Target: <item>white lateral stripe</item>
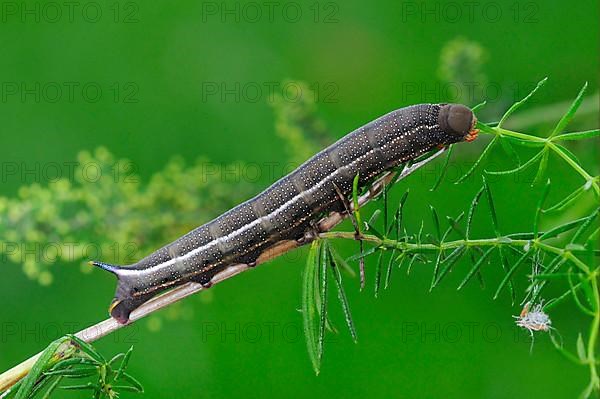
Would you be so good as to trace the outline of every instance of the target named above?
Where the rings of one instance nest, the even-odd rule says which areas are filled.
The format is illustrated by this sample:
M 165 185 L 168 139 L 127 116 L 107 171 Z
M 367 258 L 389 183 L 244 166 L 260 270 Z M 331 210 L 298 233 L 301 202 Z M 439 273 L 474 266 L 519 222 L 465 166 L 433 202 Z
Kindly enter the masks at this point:
M 181 262 L 215 245 L 220 241 L 232 238 L 250 229 L 259 224 L 262 220 L 282 212 L 291 205 L 300 199 L 306 192 L 311 193 L 317 190 L 338 174 L 343 169 L 353 166 L 364 158 L 370 155 L 375 150 L 371 149 L 347 165 L 339 168 L 309 189 L 296 195 L 271 213 L 262 217 L 258 218 L 234 231 L 224 236 L 219 237 L 212 241 L 192 250 L 181 256 L 148 268 L 139 270 L 131 269 L 122 269 L 118 270 L 118 275 L 123 276 L 134 276 L 141 274 L 158 272 L 161 268 L 166 268 L 178 262 Z M 425 125 L 418 126 L 406 133 L 404 133 L 379 148 L 382 149 L 391 145 L 396 141 L 403 138 L 407 135 L 411 134 L 422 128 L 433 129 L 440 126 L 437 124 L 429 126 Z

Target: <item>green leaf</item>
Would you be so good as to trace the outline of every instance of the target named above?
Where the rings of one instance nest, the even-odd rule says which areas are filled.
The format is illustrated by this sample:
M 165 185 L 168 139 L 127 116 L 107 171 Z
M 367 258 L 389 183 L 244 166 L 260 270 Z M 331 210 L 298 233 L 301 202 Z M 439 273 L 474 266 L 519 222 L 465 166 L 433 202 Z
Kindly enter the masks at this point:
M 98 374 L 98 368 L 94 366 L 80 366 L 82 367 L 60 369 L 58 370 L 51 370 L 44 373 L 45 375 L 50 376 L 60 376 L 72 378 L 79 378 L 88 377 L 92 375 Z
M 587 360 L 587 356 L 583 339 L 581 332 L 578 335 L 576 347 L 577 347 L 577 354 L 579 358 L 582 363 L 586 361 Z
M 521 100 L 512 105 L 502 117 L 498 124 L 498 127 L 501 127 L 503 123 L 507 120 L 508 117 L 524 104 L 545 84 L 548 78 L 546 77 L 538 83 L 534 89 L 525 97 Z
M 491 171 L 485 170 L 485 173 L 491 175 L 504 175 L 513 174 L 521 171 L 524 170 L 535 163 L 537 160 L 539 158 L 544 154 L 545 150 L 541 150 L 535 155 L 533 157 L 523 164 L 514 169 L 499 171 Z
M 587 308 L 580 300 L 574 285 L 571 278 L 573 274 L 569 273 L 567 276 L 571 293 L 575 303 L 582 312 L 592 317 L 596 317 L 595 312 Z M 582 290 L 585 290 L 586 284 L 587 286 L 587 281 L 580 281 L 580 283 Z
M 436 235 L 436 237 L 440 242 L 442 238 L 439 220 L 438 215 L 435 209 L 431 204 L 430 207 L 430 211 L 431 209 Z
M 598 208 L 593 211 L 591 215 L 586 218 L 586 219 L 579 228 L 574 235 L 570 243 L 572 244 L 576 242 L 583 234 L 592 223 L 596 217 L 597 217 L 600 210 L 600 208 Z
M 461 290 L 471 279 L 480 269 L 483 264 L 488 257 L 493 251 L 496 247 L 490 247 L 477 261 L 457 288 L 457 290 Z
M 387 289 L 391 280 L 392 272 L 395 256 L 397 250 L 394 248 L 389 259 L 386 271 L 384 286 L 384 289 Z
M 494 230 L 497 237 L 501 236 L 500 235 L 498 222 L 497 215 L 492 195 L 491 190 L 488 183 L 485 178 L 484 176 L 483 178 L 483 183 L 487 198 L 491 216 L 492 221 Z
M 318 359 L 320 365 L 323 354 L 325 330 L 327 322 L 327 307 L 328 297 L 327 293 L 328 285 L 327 271 L 329 264 L 329 253 L 327 250 L 325 243 L 321 248 L 321 263 L 319 271 L 321 279 L 320 292 L 321 305 L 319 314 L 320 314 L 318 346 Z
M 472 112 L 474 113 L 487 104 L 487 101 L 484 101 L 480 103 L 471 108 Z
M 529 251 L 526 251 L 517 261 L 510 269 L 504 277 L 499 286 L 494 296 L 494 299 L 497 299 L 500 293 L 509 281 L 518 268 L 526 259 L 529 255 Z
M 536 208 L 536 211 L 533 223 L 533 229 L 534 237 L 538 238 L 538 226 L 540 214 L 549 191 L 550 185 L 550 179 L 548 179 L 545 186 L 544 187 Z
M 436 257 L 436 258 L 433 270 L 432 280 L 430 286 L 430 290 L 431 292 L 434 288 L 438 279 L 440 267 L 444 253 L 442 249 L 440 248 Z
M 50 343 L 46 349 L 41 354 L 28 373 L 24 378 L 22 383 L 15 397 L 17 399 L 23 399 L 27 398 L 37 381 L 42 375 L 42 374 L 52 363 L 58 350 L 71 340 L 67 337 L 62 337 Z
M 562 303 L 568 298 L 571 296 L 571 290 L 569 289 L 558 297 L 554 298 L 550 301 L 544 306 L 544 310 L 549 310 Z M 580 282 L 573 287 L 574 291 L 575 290 L 579 289 L 581 284 Z
M 561 256 L 556 256 L 550 263 L 546 268 L 546 272 L 545 275 L 556 275 L 560 268 L 567 260 Z M 537 303 L 538 299 L 549 281 L 542 281 L 537 290 L 536 290 L 531 298 L 531 303 Z M 533 277 L 537 279 L 545 279 L 539 276 L 543 275 L 539 274 Z
M 448 166 L 449 162 L 454 146 L 450 145 L 447 151 L 446 157 L 440 173 L 434 184 L 430 189 L 430 191 L 434 191 L 438 188 L 442 181 L 447 171 Z
M 315 299 L 316 295 L 316 283 L 318 268 L 318 255 L 320 251 L 321 244 L 321 240 L 315 240 L 311 245 L 307 259 L 303 277 L 302 304 L 303 328 L 306 340 L 309 355 L 314 371 L 318 376 L 320 369 L 320 357 L 319 357 L 317 332 L 318 328 L 317 311 L 316 303 Z
M 507 155 L 515 160 L 518 165 L 522 164 L 521 163 L 518 154 L 511 143 L 511 140 L 504 138 L 499 139 L 500 144 Z
M 355 277 L 356 275 L 355 271 L 352 268 L 335 249 L 333 245 L 329 245 L 330 254 L 333 256 L 334 260 L 337 263 L 335 264 L 342 267 L 340 268 L 345 270 L 351 277 Z
M 550 151 L 545 148 L 542 152 L 542 157 L 535 177 L 531 185 L 533 186 L 534 185 L 538 183 L 543 177 L 547 168 L 548 160 L 549 156 L 549 152 Z
M 507 274 L 510 269 L 510 267 L 507 256 L 504 252 L 505 248 L 503 246 L 499 246 L 498 248 L 498 252 L 500 259 L 500 263 L 502 270 Z M 509 291 L 511 298 L 511 303 L 514 304 L 516 299 L 516 295 L 513 284 L 512 279 L 513 278 L 509 278 L 508 283 Z
M 128 382 L 136 392 L 143 393 L 144 389 L 141 383 L 131 375 L 129 373 L 123 372 L 122 377 L 121 375 L 121 380 Z
M 44 394 L 41 399 L 46 399 L 50 398 L 51 395 L 56 389 L 62 380 L 61 376 L 54 379 L 54 380 L 48 388 Z
M 547 213 L 558 211 L 562 211 L 564 209 L 577 199 L 579 196 L 585 192 L 585 185 L 575 190 L 575 191 L 554 205 L 549 208 L 541 211 Z
M 65 368 L 72 366 L 86 365 L 89 366 L 97 366 L 102 365 L 95 360 L 85 357 L 78 357 L 78 356 L 62 360 L 58 362 L 53 366 L 53 370 Z
M 124 356 L 119 368 L 115 376 L 114 380 L 117 381 L 122 375 L 125 371 L 128 365 L 131 355 L 133 351 L 133 346 L 131 346 Z
M 470 236 L 470 232 L 473 218 L 474 214 L 476 208 L 479 203 L 480 198 L 483 193 L 485 189 L 485 183 L 476 194 L 471 203 L 471 205 L 469 209 L 466 223 L 466 227 L 465 238 L 468 240 Z
M 466 245 L 461 245 L 454 250 L 442 263 L 443 268 L 441 270 L 439 275 L 432 288 L 435 288 L 448 273 L 451 269 L 454 264 L 459 260 L 464 253 L 466 249 Z
M 361 253 L 351 256 L 347 258 L 347 262 L 351 262 L 362 259 L 375 253 L 381 250 L 381 246 L 377 246 L 375 247 L 369 249 L 369 250 L 361 252 Z
M 569 150 L 569 149 L 562 145 L 557 143 L 552 144 L 559 149 L 572 160 L 576 163 L 578 164 L 582 164 L 581 163 L 575 154 Z
M 61 386 L 60 389 L 67 390 L 89 390 L 100 391 L 100 386 L 96 385 L 89 382 L 85 384 L 72 385 L 68 386 Z
M 381 279 L 382 269 L 383 255 L 384 251 L 380 251 L 379 257 L 378 257 L 376 270 L 374 294 L 375 298 L 377 298 L 379 293 Z
M 407 189 L 402 196 L 395 214 L 394 221 L 395 234 L 397 239 L 399 239 L 399 233 L 401 229 L 403 221 L 403 214 L 405 203 L 407 199 L 409 193 L 409 189 Z M 388 230 L 387 235 L 391 234 Z M 392 227 L 391 225 L 390 228 Z
M 587 217 L 565 223 L 549 230 L 538 237 L 542 240 L 553 238 L 565 232 L 572 230 L 580 224 L 587 220 Z
M 549 138 L 553 137 L 564 130 L 564 129 L 572 119 L 583 101 L 583 97 L 587 88 L 588 84 L 586 81 L 585 83 L 579 92 L 577 96 L 566 113 L 563 116 L 557 124 L 550 135 Z
M 44 394 L 45 396 L 48 392 L 47 391 L 51 389 L 53 390 L 57 387 L 52 388 L 52 386 L 57 381 L 61 381 L 63 377 L 53 376 L 47 376 L 43 375 L 45 376 L 40 377 L 32 390 L 28 396 L 30 398 L 35 398 L 41 392 L 47 389 Z M 50 386 L 48 389 L 46 387 Z
M 79 348 L 83 352 L 91 358 L 97 362 L 101 364 L 105 364 L 106 360 L 93 346 L 86 342 L 81 339 L 75 335 L 67 335 Z
M 596 129 L 592 130 L 584 131 L 564 134 L 554 137 L 552 141 L 554 142 L 559 141 L 563 141 L 561 140 L 568 141 L 585 139 L 594 138 L 600 136 L 600 129 Z
M 449 225 L 448 229 L 444 232 L 441 242 L 445 242 L 447 238 L 452 231 L 456 231 L 460 234 L 461 238 L 464 238 L 464 234 L 460 231 L 458 224 L 462 219 L 465 215 L 462 211 L 457 217 L 456 219 L 455 219 L 451 217 L 447 216 L 446 219 L 449 224 Z
M 335 283 L 337 290 L 338 298 L 341 304 L 347 326 L 354 342 L 357 342 L 357 335 L 346 294 L 345 293 L 343 285 L 342 278 L 337 261 L 338 258 L 331 251 L 333 246 L 326 244 L 330 252 L 330 265 L 332 269 Z
M 367 225 L 367 230 L 372 234 L 378 238 L 382 240 L 385 238 L 383 234 L 378 231 L 371 223 L 367 222 L 366 227 Z
M 366 223 L 368 225 L 374 225 L 377 221 L 382 212 L 380 209 L 376 209 Z
M 461 183 L 471 176 L 478 166 L 487 155 L 490 151 L 494 144 L 498 141 L 500 136 L 496 135 L 484 149 L 479 157 L 473 165 L 455 184 L 457 184 Z

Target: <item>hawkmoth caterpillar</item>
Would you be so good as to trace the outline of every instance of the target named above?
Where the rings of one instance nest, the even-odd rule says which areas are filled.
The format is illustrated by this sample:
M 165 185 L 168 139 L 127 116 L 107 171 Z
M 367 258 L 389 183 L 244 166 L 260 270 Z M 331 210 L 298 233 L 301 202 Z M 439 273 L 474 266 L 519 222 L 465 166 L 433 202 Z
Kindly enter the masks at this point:
M 131 312 L 156 295 L 188 282 L 194 282 L 209 286 L 214 275 L 232 265 L 241 263 L 253 266 L 261 255 L 278 243 L 288 240 L 301 240 L 314 222 L 324 213 L 344 211 L 344 197 L 352 196 L 354 176 L 359 176 L 359 186 L 364 187 L 384 172 L 400 164 L 414 159 L 435 148 L 462 141 L 471 141 L 477 136 L 476 118 L 470 109 L 460 104 L 420 104 L 393 111 L 355 130 L 315 155 L 293 171 L 256 196 L 150 254 L 133 265 L 127 267 L 98 262 L 90 263 L 116 275 L 119 281 L 109 312 L 120 323 L 127 323 Z

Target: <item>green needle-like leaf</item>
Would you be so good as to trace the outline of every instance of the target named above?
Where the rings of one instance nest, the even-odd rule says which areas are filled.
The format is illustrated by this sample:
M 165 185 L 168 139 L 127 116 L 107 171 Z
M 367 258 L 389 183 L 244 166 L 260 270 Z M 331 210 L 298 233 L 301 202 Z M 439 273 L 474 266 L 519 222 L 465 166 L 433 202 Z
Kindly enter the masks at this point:
M 471 176 L 476 169 L 483 160 L 487 155 L 496 142 L 498 141 L 500 136 L 496 135 L 485 148 L 482 152 L 480 156 L 475 162 L 472 166 L 455 184 L 457 184 L 461 183 Z
M 534 218 L 533 225 L 533 229 L 534 237 L 537 238 L 538 236 L 538 227 L 540 215 L 545 201 L 549 192 L 550 186 L 550 180 L 548 179 L 544 187 L 536 208 L 536 212 Z
M 551 138 L 555 136 L 559 133 L 563 131 L 564 129 L 572 119 L 583 101 L 583 97 L 587 88 L 588 84 L 587 81 L 583 86 L 575 99 L 568 110 L 563 116 L 557 124 L 548 138 Z
M 561 234 L 571 230 L 578 226 L 587 220 L 587 216 L 586 218 L 582 218 L 562 224 L 547 231 L 540 235 L 540 240 L 544 240 L 557 237 Z
M 124 372 L 123 374 L 122 372 L 121 380 L 124 381 L 128 382 L 131 386 L 136 392 L 143 393 L 144 389 L 141 383 L 136 379 L 128 373 Z M 123 389 L 122 387 L 119 388 Z
M 355 327 L 353 321 L 348 301 L 344 289 L 341 275 L 338 264 L 336 262 L 336 257 L 332 252 L 331 254 L 332 246 L 328 244 L 327 245 L 330 252 L 330 266 L 331 266 L 337 290 L 338 298 L 342 307 L 346 323 L 351 335 L 354 342 L 357 342 L 357 335 Z
M 128 365 L 131 355 L 133 351 L 133 346 L 131 346 L 127 352 L 125 354 L 118 370 L 115 376 L 114 380 L 117 381 L 122 375 L 125 371 Z
M 380 251 L 377 262 L 375 280 L 374 296 L 377 298 L 379 293 L 382 271 L 383 255 L 384 251 Z
M 485 170 L 485 173 L 491 175 L 504 175 L 513 174 L 524 170 L 535 163 L 540 157 L 542 157 L 545 151 L 541 150 L 534 156 L 526 162 L 516 168 L 508 170 L 498 171 L 491 171 Z
M 93 346 L 74 335 L 67 335 L 70 339 L 76 343 L 80 350 L 86 354 L 91 358 L 97 362 L 101 364 L 105 364 L 106 360 Z
M 502 117 L 498 124 L 498 127 L 501 127 L 511 114 L 513 113 L 529 100 L 537 91 L 539 89 L 545 84 L 548 78 L 546 77 L 538 83 L 534 89 L 525 97 L 521 100 L 512 105 Z
M 592 130 L 577 132 L 568 133 L 557 136 L 553 138 L 552 142 L 563 141 L 569 141 L 585 139 L 594 138 L 600 136 L 600 129 L 594 129 Z
M 487 198 L 494 230 L 497 237 L 501 236 L 500 235 L 500 234 L 497 215 L 492 195 L 491 190 L 488 183 L 485 178 L 484 176 L 483 179 L 483 183 L 486 194 L 486 198 Z
M 61 376 L 56 378 L 54 378 L 52 382 L 44 394 L 41 398 L 42 399 L 48 399 L 56 389 L 62 380 Z
M 447 152 L 442 169 L 439 175 L 434 184 L 430 189 L 430 191 L 434 191 L 438 188 L 442 181 L 447 171 L 450 159 L 454 146 L 450 145 L 447 151 L 445 152 Z
M 50 376 L 61 376 L 71 378 L 81 378 L 90 376 L 98 373 L 98 368 L 93 366 L 84 366 L 82 367 L 70 368 L 55 370 L 51 370 L 44 373 L 45 375 Z
M 435 288 L 448 273 L 451 269 L 454 264 L 459 260 L 466 250 L 466 246 L 462 245 L 462 246 L 458 247 L 442 262 L 441 266 L 443 266 L 437 279 L 431 288 Z
M 505 138 L 501 138 L 499 141 L 501 146 L 507 155 L 515 161 L 516 161 L 517 165 L 521 164 L 518 154 L 511 143 L 511 140 L 509 140 Z
M 500 293 L 509 281 L 516 271 L 526 259 L 529 255 L 529 251 L 526 251 L 517 261 L 510 269 L 501 282 L 494 296 L 494 299 L 497 299 Z
M 438 215 L 434 207 L 430 205 L 430 209 L 432 213 L 432 216 L 434 224 L 436 235 L 438 242 L 441 241 L 442 237 L 441 233 L 440 224 L 439 220 Z
M 69 342 L 69 338 L 62 337 L 54 341 L 44 350 L 27 375 L 24 379 L 15 397 L 17 399 L 26 399 L 33 389 L 35 384 L 42 374 L 49 366 L 52 362 L 58 350 Z
M 303 276 L 302 306 L 303 324 L 303 328 L 309 355 L 314 371 L 318 376 L 320 369 L 320 362 L 317 333 L 318 328 L 317 309 L 315 300 L 316 294 L 316 283 L 318 268 L 318 255 L 320 251 L 321 244 L 321 240 L 316 240 L 311 244 Z
M 542 157 L 540 161 L 536 175 L 531 185 L 533 186 L 534 185 L 541 181 L 544 175 L 547 168 L 548 160 L 549 156 L 549 152 L 550 151 L 545 148 L 542 152 Z
M 480 257 L 463 280 L 458 287 L 457 290 L 461 290 L 471 279 L 480 269 L 483 264 L 488 257 L 493 251 L 496 248 L 492 247 L 491 247 Z
M 584 233 L 598 215 L 600 211 L 600 208 L 596 208 L 586 219 L 581 225 L 572 238 L 570 243 L 572 244 L 576 242 Z
M 328 287 L 328 275 L 327 271 L 329 264 L 329 253 L 327 250 L 325 243 L 321 248 L 321 262 L 319 272 L 321 279 L 320 289 L 321 287 L 320 296 L 321 301 L 320 312 L 319 332 L 318 341 L 318 359 L 320 364 L 323 356 L 324 342 L 325 330 L 327 323 L 327 309 L 328 297 L 327 293 Z
M 386 271 L 384 286 L 385 289 L 387 289 L 390 283 L 392 274 L 393 264 L 394 266 L 395 255 L 397 250 L 395 249 L 394 248 L 389 259 Z
M 485 190 L 485 183 L 476 194 L 472 201 L 471 205 L 469 209 L 467 219 L 466 226 L 465 239 L 469 239 L 474 214 L 482 194 Z
M 554 205 L 549 208 L 541 211 L 547 213 L 561 211 L 575 201 L 579 196 L 585 192 L 585 185 L 575 190 L 575 191 Z
M 484 101 L 480 103 L 471 108 L 472 112 L 474 113 L 483 107 L 487 104 L 487 101 Z

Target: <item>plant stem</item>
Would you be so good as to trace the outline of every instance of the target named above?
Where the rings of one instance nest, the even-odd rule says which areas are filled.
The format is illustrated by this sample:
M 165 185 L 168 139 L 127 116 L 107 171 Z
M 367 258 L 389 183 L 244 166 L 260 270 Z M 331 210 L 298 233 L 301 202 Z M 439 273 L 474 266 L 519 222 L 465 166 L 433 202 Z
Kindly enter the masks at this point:
M 559 147 L 554 142 L 561 136 L 555 136 L 551 138 L 546 138 L 540 137 L 496 127 L 492 128 L 488 127 L 484 130 L 500 136 L 516 138 L 525 141 L 539 143 L 549 148 L 565 161 L 579 174 L 584 178 L 586 182 L 590 182 L 597 197 L 600 197 L 600 186 L 597 180 L 586 171 L 574 160 Z
M 587 181 L 585 182 L 591 182 L 592 185 L 597 196 L 600 196 L 600 187 L 593 177 L 586 172 L 583 168 L 563 151 L 552 142 L 548 142 L 547 145 L 551 149 L 562 158 L 577 172 Z
M 111 318 L 98 323 L 74 334 L 86 342 L 91 343 L 152 313 L 193 294 L 206 289 L 201 284 L 193 283 L 187 283 L 152 299 L 138 308 L 131 314 L 129 323 L 124 325 Z M 442 149 L 411 165 L 406 165 L 401 172 L 388 172 L 372 184 L 367 192 L 358 198 L 358 205 L 362 206 L 378 196 L 386 185 L 392 182 L 404 179 L 416 170 L 441 155 L 447 149 Z M 28 373 L 41 353 L 39 353 L 5 372 L 0 375 L 0 393 L 5 391 L 15 384 Z M 257 265 L 267 262 L 299 247 L 308 244 L 317 237 L 307 236 L 307 240 L 299 241 L 293 240 L 283 241 L 266 250 L 256 261 Z M 320 233 L 331 230 L 344 220 L 348 215 L 344 213 L 333 212 L 319 221 L 317 227 Z M 221 272 L 215 275 L 211 281 L 213 285 L 226 280 L 238 274 L 252 268 L 245 264 L 230 265 Z
M 597 270 L 591 273 L 591 281 L 590 281 L 593 292 L 595 310 L 595 314 L 590 327 L 590 335 L 588 341 L 587 355 L 590 371 L 590 383 L 596 390 L 600 390 L 600 380 L 597 369 L 595 352 L 600 326 L 600 294 L 597 280 L 599 275 Z
M 444 250 L 453 249 L 464 246 L 469 247 L 509 246 L 518 247 L 523 247 L 527 245 L 533 245 L 541 249 L 563 257 L 571 261 L 586 274 L 590 273 L 589 267 L 578 258 L 570 251 L 549 245 L 538 240 L 512 239 L 508 237 L 497 237 L 485 239 L 464 239 L 444 242 L 438 245 L 436 244 L 411 243 L 404 241 L 388 239 L 386 238 L 382 239 L 376 236 L 367 234 L 362 234 L 361 240 L 392 249 L 397 249 L 406 252 L 422 252 L 427 251 L 438 252 Z M 352 232 L 332 231 L 319 234 L 321 238 L 355 240 L 355 234 Z

